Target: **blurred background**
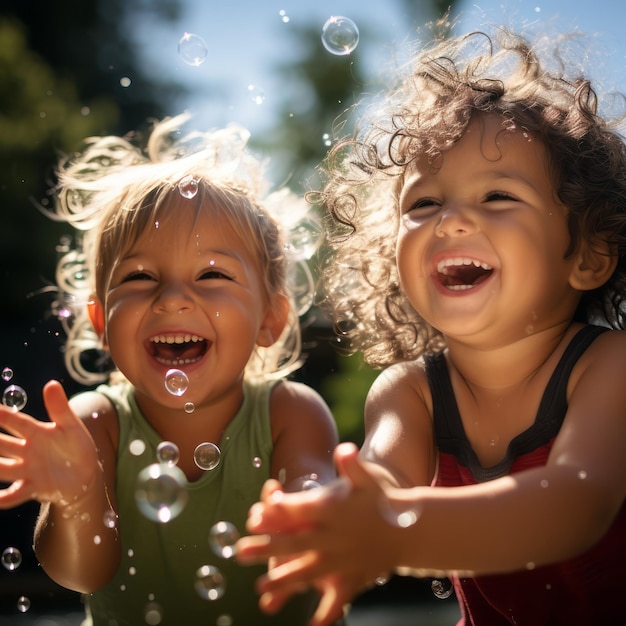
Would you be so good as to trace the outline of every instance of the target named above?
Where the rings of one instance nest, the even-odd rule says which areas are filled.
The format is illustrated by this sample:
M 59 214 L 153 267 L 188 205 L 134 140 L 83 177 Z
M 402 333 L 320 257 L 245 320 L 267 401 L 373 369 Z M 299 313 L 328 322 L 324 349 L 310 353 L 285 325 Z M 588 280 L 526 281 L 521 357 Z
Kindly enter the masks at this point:
M 434 23 L 447 14 L 443 29 L 454 34 L 501 24 L 547 34 L 580 30 L 592 41 L 583 63 L 606 90 L 624 90 L 626 4 L 603 0 L 389 0 L 366 3 L 361 0 L 77 0 L 1 0 L 0 11 L 0 272 L 3 295 L 0 299 L 0 367 L 13 369 L 12 383 L 21 386 L 29 396 L 25 411 L 45 420 L 40 389 L 49 378 L 61 379 L 69 394 L 82 390 L 69 377 L 63 365 L 63 334 L 60 322 L 50 311 L 58 246 L 71 232 L 44 216 L 58 158 L 79 149 L 85 136 L 146 130 L 150 121 L 190 110 L 194 125 L 205 130 L 235 122 L 250 128 L 252 149 L 271 157 L 271 176 L 276 186 L 287 185 L 299 194 L 315 187 L 315 168 L 335 141 L 350 131 L 351 117 L 345 114 L 353 104 L 378 96 L 395 68 L 405 63 L 414 49 L 432 38 Z M 376 373 L 364 366 L 358 356 L 347 357 L 338 353 L 328 320 L 316 308 L 303 320 L 307 361 L 296 377 L 320 390 L 332 408 L 343 440 L 362 441 L 362 401 Z M 0 514 L 0 552 L 10 545 L 20 549 L 24 561 L 14 572 L 0 567 L 0 614 L 20 616 L 16 600 L 21 594 L 46 607 L 77 605 L 77 598 L 50 582 L 40 571 L 32 554 L 31 537 L 37 506 L 30 504 Z M 410 598 L 424 603 L 432 594 L 421 581 L 401 581 L 376 590 L 362 601 L 387 602 Z M 322 39 L 323 28 L 331 16 L 347 16 L 358 28 L 358 38 L 343 38 L 351 53 L 342 54 Z

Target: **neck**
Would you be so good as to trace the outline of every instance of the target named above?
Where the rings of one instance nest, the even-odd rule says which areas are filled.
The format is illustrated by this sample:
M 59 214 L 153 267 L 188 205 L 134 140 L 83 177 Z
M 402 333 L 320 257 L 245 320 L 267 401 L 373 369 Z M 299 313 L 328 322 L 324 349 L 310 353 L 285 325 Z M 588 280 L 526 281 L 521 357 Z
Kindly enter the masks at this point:
M 457 338 L 446 338 L 448 347 L 448 360 L 453 369 L 473 388 L 495 391 L 499 391 L 517 386 L 526 382 L 534 376 L 558 350 L 561 345 L 569 341 L 580 325 L 567 322 L 537 331 L 509 342 L 486 346 L 473 343 Z

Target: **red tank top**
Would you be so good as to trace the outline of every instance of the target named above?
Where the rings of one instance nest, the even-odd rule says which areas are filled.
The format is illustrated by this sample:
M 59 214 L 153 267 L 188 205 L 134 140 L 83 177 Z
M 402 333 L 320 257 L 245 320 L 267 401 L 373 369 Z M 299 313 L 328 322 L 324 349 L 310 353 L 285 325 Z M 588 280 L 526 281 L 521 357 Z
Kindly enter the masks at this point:
M 455 592 L 460 605 L 462 617 L 457 626 L 502 626 L 512 624 L 519 626 L 612 626 L 626 625 L 626 606 L 621 596 L 626 588 L 626 506 L 623 506 L 612 526 L 602 540 L 587 552 L 569 561 L 514 573 L 453 579 Z M 426 360 L 428 378 L 433 400 L 433 420 L 440 465 L 433 485 L 446 487 L 476 484 L 545 464 L 554 440 L 560 429 L 567 410 L 566 389 L 571 370 L 581 355 L 596 337 L 607 329 L 586 325 L 570 342 L 548 383 L 532 426 L 511 441 L 505 458 L 495 466 L 487 468 L 481 466 L 466 437 L 443 354 L 430 357 Z

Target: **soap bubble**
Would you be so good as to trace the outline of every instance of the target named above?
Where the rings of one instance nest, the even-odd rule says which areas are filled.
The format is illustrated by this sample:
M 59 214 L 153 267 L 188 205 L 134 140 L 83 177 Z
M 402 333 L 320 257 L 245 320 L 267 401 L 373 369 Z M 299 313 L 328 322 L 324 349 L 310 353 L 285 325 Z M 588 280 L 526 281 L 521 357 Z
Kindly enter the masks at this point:
M 219 447 L 213 443 L 207 442 L 203 442 L 196 447 L 194 451 L 194 462 L 201 470 L 210 470 L 214 469 L 219 465 L 221 453 Z
M 185 32 L 179 41 L 178 46 L 178 51 L 180 56 L 185 63 L 192 66 L 200 66 L 206 59 L 208 55 L 208 47 L 203 38 L 195 34 Z
M 158 603 L 154 602 L 149 602 L 144 609 L 144 622 L 150 626 L 156 626 L 161 623 L 163 616 L 163 609 Z
M 3 551 L 1 559 L 3 565 L 7 570 L 12 571 L 17 569 L 21 565 L 22 561 L 22 555 L 19 549 L 14 547 L 8 547 Z
M 175 443 L 168 441 L 162 441 L 157 447 L 156 452 L 158 463 L 164 463 L 170 466 L 176 466 L 180 457 L 179 449 Z
M 108 528 L 115 528 L 117 524 L 117 515 L 114 510 L 108 509 L 103 515 L 103 524 Z
M 212 601 L 220 598 L 224 595 L 225 589 L 225 580 L 221 572 L 217 567 L 210 565 L 204 565 L 197 570 L 196 575 L 196 581 L 194 585 L 196 591 L 201 598 Z
M 29 598 L 25 596 L 20 596 L 18 599 L 17 604 L 17 608 L 19 612 L 23 613 L 27 612 L 30 608 L 31 604 L 31 602 Z
M 431 588 L 435 596 L 440 599 L 447 599 L 453 593 L 454 589 L 450 580 L 448 579 L 434 579 L 431 583 Z
M 145 452 L 146 446 L 145 442 L 140 439 L 136 439 L 131 441 L 129 445 L 129 449 L 130 453 L 134 456 L 141 456 Z
M 170 394 L 181 397 L 187 390 L 189 385 L 189 379 L 184 371 L 177 369 L 170 369 L 166 372 L 165 381 L 165 388 Z
M 211 528 L 209 536 L 209 543 L 214 553 L 218 556 L 227 559 L 232 558 L 235 554 L 236 550 L 235 545 L 240 537 L 238 530 L 232 523 L 225 521 L 219 521 Z
M 165 523 L 178 516 L 187 503 L 188 495 L 186 488 L 186 479 L 184 474 L 178 467 L 160 463 L 156 463 L 148 466 L 141 471 L 138 476 L 135 494 L 136 503 L 144 516 L 153 521 Z
M 2 403 L 6 406 L 12 408 L 16 411 L 22 410 L 25 406 L 27 402 L 27 395 L 24 389 L 17 385 L 10 385 L 4 390 L 2 397 Z
M 1 375 L 3 380 L 6 382 L 10 381 L 13 376 L 13 370 L 9 367 L 4 367 Z
M 322 31 L 322 42 L 327 51 L 336 55 L 348 55 L 357 47 L 359 40 L 359 30 L 355 23 L 349 18 L 341 16 L 331 16 L 324 25 Z
M 187 199 L 191 199 L 197 195 L 198 189 L 198 181 L 191 175 L 187 175 L 179 181 L 178 185 L 178 189 L 181 196 Z

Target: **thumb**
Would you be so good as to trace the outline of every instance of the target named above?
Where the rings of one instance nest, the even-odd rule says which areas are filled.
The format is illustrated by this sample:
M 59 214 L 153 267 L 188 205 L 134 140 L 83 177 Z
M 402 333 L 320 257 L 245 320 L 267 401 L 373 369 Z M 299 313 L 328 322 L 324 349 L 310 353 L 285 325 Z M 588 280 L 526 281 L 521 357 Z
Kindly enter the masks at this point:
M 78 419 L 70 407 L 67 396 L 60 382 L 51 379 L 43 388 L 43 398 L 45 407 L 51 420 L 60 425 L 67 425 L 76 422 Z
M 358 447 L 353 443 L 341 443 L 336 448 L 334 454 L 334 459 L 337 469 L 339 475 L 345 478 L 355 487 L 362 487 L 372 483 L 373 478 L 358 454 Z

